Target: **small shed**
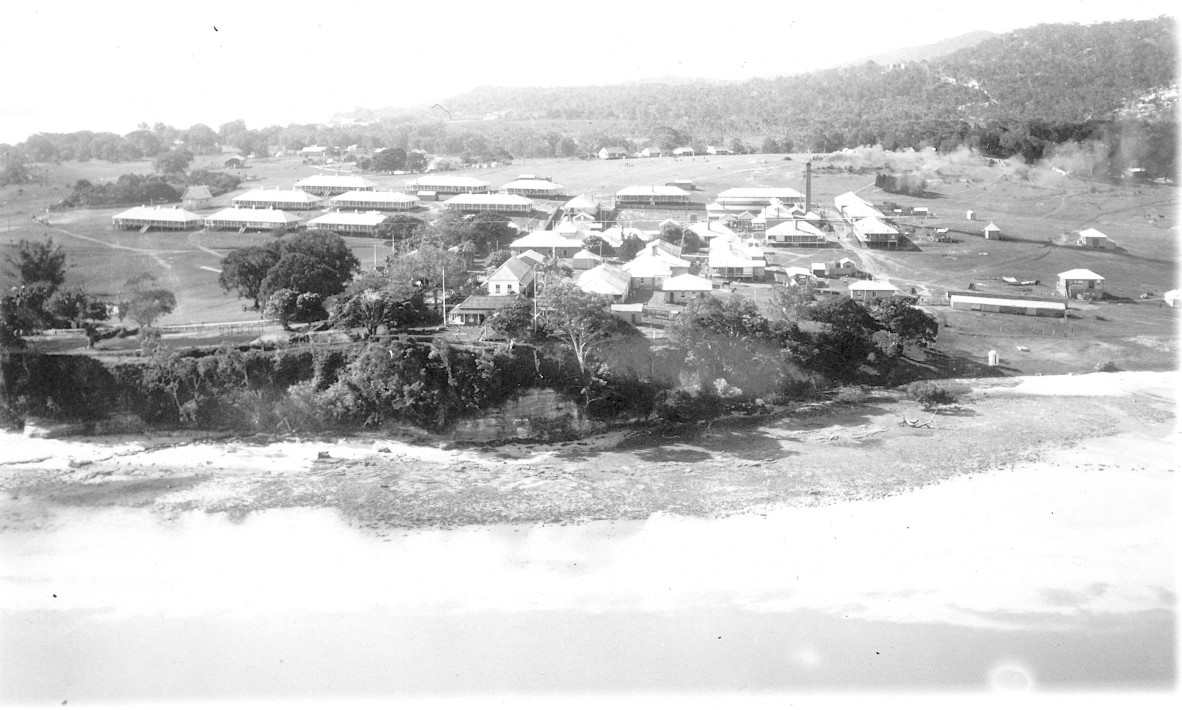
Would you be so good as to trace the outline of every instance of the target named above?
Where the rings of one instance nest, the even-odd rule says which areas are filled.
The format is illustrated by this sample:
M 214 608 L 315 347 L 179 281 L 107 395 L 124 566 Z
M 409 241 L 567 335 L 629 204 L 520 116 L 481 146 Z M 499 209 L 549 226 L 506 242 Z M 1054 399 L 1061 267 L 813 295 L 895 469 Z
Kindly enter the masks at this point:
M 212 195 L 208 186 L 204 185 L 192 185 L 187 187 L 182 196 L 183 207 L 190 210 L 208 207 L 212 199 Z
M 1093 227 L 1079 232 L 1079 236 L 1077 241 L 1077 245 L 1092 248 L 1106 249 L 1115 247 L 1115 243 L 1106 235 Z
M 1001 240 L 1001 229 L 994 223 L 992 222 L 984 228 L 983 232 L 985 240 Z
M 686 273 L 665 280 L 660 288 L 665 294 L 665 302 L 683 304 L 695 299 L 709 295 L 713 289 L 712 280 Z
M 244 157 L 240 155 L 236 155 L 230 157 L 223 161 L 223 165 L 225 168 L 238 169 L 245 167 L 245 163 L 246 161 Z
M 1076 269 L 1058 274 L 1058 280 L 1057 289 L 1060 294 L 1068 298 L 1092 298 L 1101 297 L 1105 294 L 1104 277 L 1087 269 Z
M 974 210 L 966 210 L 966 220 L 970 221 L 974 221 L 976 216 Z
M 572 267 L 577 270 L 584 270 L 593 268 L 603 262 L 602 257 L 586 249 L 583 249 L 572 256 Z
M 1178 289 L 1174 289 L 1163 294 L 1163 303 L 1167 306 L 1174 308 L 1182 307 L 1182 298 Z

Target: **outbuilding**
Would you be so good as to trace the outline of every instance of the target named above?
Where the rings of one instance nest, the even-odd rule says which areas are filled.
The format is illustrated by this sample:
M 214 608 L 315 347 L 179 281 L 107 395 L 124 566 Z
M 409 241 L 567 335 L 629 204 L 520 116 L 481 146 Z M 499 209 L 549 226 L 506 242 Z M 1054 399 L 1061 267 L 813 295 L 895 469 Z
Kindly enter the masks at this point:
M 200 209 L 208 207 L 213 197 L 209 187 L 205 185 L 190 185 L 186 189 L 182 196 L 182 204 L 185 210 Z
M 581 270 L 585 270 L 594 268 L 604 261 L 602 257 L 586 249 L 584 249 L 572 255 L 571 262 L 572 269 Z
M 1058 283 L 1057 287 L 1058 293 L 1068 298 L 1082 298 L 1089 299 L 1105 296 L 1104 277 L 1087 269 L 1076 269 L 1058 274 Z
M 601 264 L 590 269 L 579 276 L 576 283 L 579 289 L 586 293 L 605 295 L 617 301 L 621 301 L 629 295 L 631 287 L 631 277 L 629 273 L 620 268 L 610 264 Z
M 665 295 L 665 301 L 669 303 L 684 304 L 710 295 L 713 289 L 712 280 L 691 274 L 686 273 L 665 280 L 660 289 Z
M 860 280 L 849 285 L 849 295 L 853 300 L 865 302 L 877 298 L 885 298 L 896 295 L 897 291 L 891 284 L 883 282 L 866 280 Z
M 1079 232 L 1077 243 L 1080 246 L 1101 249 L 1107 249 L 1115 247 L 1115 243 L 1105 234 L 1093 228 L 1089 228 Z
M 948 291 L 947 298 L 950 306 L 955 310 L 964 310 L 1036 316 L 1063 316 L 1067 310 L 1067 299 L 1039 296 L 1031 296 L 1004 294 L 993 294 L 974 291 Z
M 983 229 L 983 235 L 986 240 L 1001 240 L 1001 230 L 995 223 L 991 222 Z
M 448 317 L 449 323 L 464 326 L 478 326 L 483 324 L 487 318 L 497 311 L 513 302 L 519 296 L 511 295 L 472 295 L 451 310 Z

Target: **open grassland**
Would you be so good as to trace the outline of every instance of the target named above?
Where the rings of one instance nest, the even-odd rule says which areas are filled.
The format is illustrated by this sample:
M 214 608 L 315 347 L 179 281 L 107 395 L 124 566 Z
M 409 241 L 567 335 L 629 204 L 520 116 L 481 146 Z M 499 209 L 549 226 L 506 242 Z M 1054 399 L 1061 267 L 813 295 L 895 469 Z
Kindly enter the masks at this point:
M 869 272 L 907 291 L 914 287 L 941 321 L 940 347 L 982 360 L 990 349 L 999 351 L 1004 365 L 1021 372 L 1066 372 L 1111 359 L 1123 367 L 1170 368 L 1177 357 L 1176 317 L 1151 297 L 1177 287 L 1177 190 L 1172 185 L 1111 185 L 1040 168 L 986 161 L 966 153 L 948 156 L 857 151 L 814 160 L 813 205 L 828 208 L 835 196 L 851 190 L 872 201 L 929 207 L 933 217 L 899 219 L 901 226 L 919 233 L 900 250 L 868 250 L 839 228 L 833 246 L 823 249 L 775 249 L 768 263 L 800 266 L 850 256 Z M 77 179 L 109 180 L 128 172 L 151 172 L 150 162 L 114 164 L 93 162 L 35 166 L 45 183 L 0 189 L 0 252 L 21 238 L 38 239 L 50 236 L 65 246 L 74 265 L 69 278 L 96 293 L 115 297 L 127 278 L 148 270 L 178 294 L 178 308 L 163 324 L 250 320 L 258 313 L 242 311 L 245 302 L 223 293 L 216 283 L 220 260 L 229 250 L 269 240 L 270 234 L 119 232 L 109 226 L 117 208 L 53 211 L 46 226 L 29 219 L 63 198 Z M 471 169 L 461 173 L 488 181 L 494 189 L 526 173 L 546 177 L 565 186 L 568 195 L 585 194 L 609 206 L 615 191 L 630 185 L 661 185 L 674 180 L 694 180 L 695 204 L 681 210 L 633 209 L 621 213 L 620 224 L 654 230 L 662 219 L 704 218 L 703 207 L 727 187 L 788 185 L 803 192 L 806 155 L 746 155 L 601 161 L 572 159 L 521 160 L 507 166 Z M 1071 320 L 952 312 L 941 304 L 944 290 L 974 287 L 978 290 L 1051 295 L 1058 272 L 1088 268 L 1106 277 L 1106 286 L 1120 300 L 1093 305 L 1074 304 Z M 352 167 L 307 166 L 295 157 L 255 160 L 236 173 L 247 179 L 242 188 L 289 188 L 298 178 Z M 890 195 L 874 187 L 875 170 L 889 163 L 891 168 L 923 171 L 931 195 L 924 198 Z M 1116 242 L 1115 250 L 1084 249 L 1066 243 L 1063 234 L 1090 226 L 1102 230 Z M 345 238 L 367 269 L 388 251 L 371 239 Z M 769 308 L 771 285 L 736 285 L 736 291 Z M 413 175 L 366 175 L 385 189 L 402 190 Z M 953 241 L 939 244 L 922 237 L 924 230 L 947 226 Z M 1001 227 L 1004 241 L 985 241 L 980 233 L 990 221 Z M 1012 287 L 1000 281 L 1003 276 L 1040 282 L 1038 286 Z M 226 206 L 239 191 L 217 197 L 204 214 Z M 222 158 L 202 155 L 193 166 L 217 168 Z M 430 203 L 416 215 L 430 220 L 439 214 L 440 204 Z M 542 209 L 553 210 L 561 201 L 537 201 Z

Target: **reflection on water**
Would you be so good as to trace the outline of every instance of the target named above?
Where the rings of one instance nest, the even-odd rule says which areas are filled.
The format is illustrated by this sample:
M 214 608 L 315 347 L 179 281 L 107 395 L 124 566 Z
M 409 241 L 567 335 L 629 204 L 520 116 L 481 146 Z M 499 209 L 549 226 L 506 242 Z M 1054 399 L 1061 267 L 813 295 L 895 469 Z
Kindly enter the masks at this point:
M 30 511 L 9 500 L 0 512 L 26 514 L 24 528 L 0 536 L 1 699 L 90 699 L 373 694 L 411 692 L 591 692 L 609 690 L 789 690 L 805 688 L 940 688 L 1153 687 L 1173 683 L 1174 661 L 1169 488 L 1161 442 L 1146 439 L 1135 457 L 1099 442 L 1043 465 L 958 480 L 888 499 L 705 520 L 658 516 L 644 522 L 375 532 L 354 529 L 329 509 L 268 510 L 233 523 L 224 516 L 189 513 L 168 519 L 146 510 L 84 508 Z M 1096 465 L 1121 456 L 1123 468 Z

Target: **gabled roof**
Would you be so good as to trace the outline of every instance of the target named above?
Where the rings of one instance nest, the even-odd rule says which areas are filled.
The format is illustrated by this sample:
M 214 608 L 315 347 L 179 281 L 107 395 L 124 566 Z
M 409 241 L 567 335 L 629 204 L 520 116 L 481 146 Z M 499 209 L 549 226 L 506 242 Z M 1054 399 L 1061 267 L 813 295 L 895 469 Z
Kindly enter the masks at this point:
M 610 153 L 626 153 L 625 147 L 619 146 L 605 146 L 601 148 L 602 151 L 606 151 Z
M 574 259 L 585 260 L 589 259 L 597 261 L 603 261 L 602 257 L 586 249 L 584 249 L 576 253 L 572 258 Z
M 1108 239 L 1107 235 L 1094 228 L 1088 228 L 1079 232 L 1079 236 L 1082 238 L 1099 238 Z
M 528 279 L 534 270 L 534 265 L 517 257 L 511 257 L 495 271 L 489 276 L 488 280 L 508 280 L 523 281 Z
M 585 272 L 577 278 L 576 285 L 586 293 L 592 293 L 616 296 L 623 296 L 628 293 L 631 278 L 628 272 L 618 267 L 608 264 L 602 264 Z
M 564 209 L 571 210 L 587 210 L 596 211 L 600 209 L 600 203 L 583 195 L 579 195 L 567 201 L 564 205 Z
M 834 205 L 840 210 L 848 207 L 852 205 L 872 206 L 870 202 L 853 192 L 846 192 L 834 198 Z
M 1001 231 L 999 227 L 995 223 L 991 222 L 982 230 L 987 232 L 990 231 Z
M 1103 277 L 1087 269 L 1074 269 L 1065 272 L 1059 273 L 1058 278 L 1066 280 L 1105 280 Z
M 841 208 L 841 212 L 848 218 L 860 219 L 865 218 L 881 218 L 886 216 L 880 211 L 868 204 L 851 203 L 843 208 Z
M 660 290 L 665 291 L 709 291 L 713 290 L 713 285 L 710 279 L 688 273 L 673 277 L 665 280 Z
M 531 249 L 518 254 L 516 258 L 531 263 L 536 266 L 542 264 L 546 261 L 545 255 Z
M 212 195 L 208 186 L 204 185 L 189 185 L 182 196 L 182 200 L 198 200 L 211 199 Z
M 696 222 L 685 227 L 701 238 L 708 240 L 717 237 L 722 237 L 733 238 L 738 234 L 724 224 L 717 221 L 711 221 L 709 222 Z

